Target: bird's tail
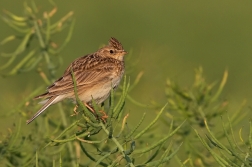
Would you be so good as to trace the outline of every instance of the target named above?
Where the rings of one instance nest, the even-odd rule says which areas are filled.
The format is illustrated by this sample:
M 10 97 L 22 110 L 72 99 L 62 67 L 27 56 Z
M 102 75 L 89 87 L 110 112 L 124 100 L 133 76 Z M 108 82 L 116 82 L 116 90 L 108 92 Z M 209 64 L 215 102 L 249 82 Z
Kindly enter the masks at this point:
M 52 96 L 54 97 L 50 97 L 48 100 L 42 101 L 45 102 L 44 104 L 38 112 L 30 119 L 26 121 L 26 124 L 29 124 L 30 123 L 35 119 L 41 114 L 52 104 L 56 102 L 56 100 L 60 97 L 58 96 Z

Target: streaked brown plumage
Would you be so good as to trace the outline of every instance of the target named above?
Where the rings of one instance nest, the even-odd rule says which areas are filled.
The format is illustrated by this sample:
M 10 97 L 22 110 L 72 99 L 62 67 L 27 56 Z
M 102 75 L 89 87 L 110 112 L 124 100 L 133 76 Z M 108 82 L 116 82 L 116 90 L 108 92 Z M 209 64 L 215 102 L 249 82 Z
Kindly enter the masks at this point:
M 55 81 L 52 85 L 47 88 L 47 92 L 34 98 L 36 99 L 45 98 L 44 104 L 40 110 L 29 120 L 28 119 L 27 124 L 31 123 L 35 119 L 51 105 L 56 103 L 66 98 L 75 99 L 74 90 L 74 86 L 72 78 L 71 71 L 72 70 L 76 79 L 78 96 L 83 103 L 89 104 L 93 99 L 99 104 L 106 100 L 110 93 L 112 87 L 115 88 L 117 87 L 124 73 L 124 56 L 127 52 L 123 48 L 120 42 L 116 39 L 112 37 L 110 40 L 108 45 L 100 49 L 96 52 L 79 58 L 73 61 L 70 65 L 65 71 L 62 77 Z

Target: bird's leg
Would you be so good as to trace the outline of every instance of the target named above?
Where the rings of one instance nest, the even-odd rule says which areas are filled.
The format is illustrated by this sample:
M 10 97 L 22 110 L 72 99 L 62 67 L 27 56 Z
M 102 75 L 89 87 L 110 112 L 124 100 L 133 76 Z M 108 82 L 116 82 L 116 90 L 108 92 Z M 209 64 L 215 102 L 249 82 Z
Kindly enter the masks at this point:
M 104 122 L 102 123 L 106 123 L 106 121 L 108 117 L 108 116 L 105 111 L 101 110 L 102 111 L 98 111 L 104 115 L 101 116 L 101 120 Z
M 108 116 L 105 111 L 101 110 L 102 111 L 98 111 L 103 114 L 101 117 L 101 118 L 104 124 L 105 122 L 106 124 L 106 121 L 108 117 Z M 102 103 L 101 106 L 104 106 L 104 103 Z
M 92 112 L 92 113 L 96 115 L 96 113 L 94 109 L 86 103 L 83 104 Z
M 77 112 L 78 106 L 77 104 L 76 104 L 73 110 L 73 111 L 75 113 L 70 116 L 78 115 L 79 112 Z
M 98 120 L 99 118 L 99 117 L 96 112 L 91 106 L 86 103 L 83 104 L 97 117 Z M 106 119 L 108 118 L 107 114 L 102 110 L 100 111 L 99 112 L 103 114 L 100 118 L 103 122 L 104 123 L 106 123 Z

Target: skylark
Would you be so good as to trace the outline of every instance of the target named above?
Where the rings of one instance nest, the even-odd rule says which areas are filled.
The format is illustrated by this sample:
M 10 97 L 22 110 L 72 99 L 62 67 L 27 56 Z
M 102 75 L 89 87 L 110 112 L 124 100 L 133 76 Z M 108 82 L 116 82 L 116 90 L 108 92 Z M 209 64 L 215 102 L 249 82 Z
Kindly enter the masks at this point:
M 116 39 L 112 37 L 109 41 L 109 43 L 107 46 L 103 47 L 94 53 L 78 58 L 72 62 L 68 68 L 65 71 L 62 77 L 55 81 L 52 85 L 47 88 L 47 92 L 34 98 L 36 99 L 45 98 L 44 103 L 41 109 L 30 119 L 25 123 L 29 124 L 42 113 L 51 105 L 63 100 L 67 98 L 75 100 L 74 87 L 72 76 L 72 70 L 76 80 L 78 97 L 86 106 L 90 106 L 93 99 L 97 104 L 101 104 L 103 102 L 109 97 L 111 89 L 117 87 L 124 73 L 124 55 L 128 53 L 123 49 L 122 44 Z

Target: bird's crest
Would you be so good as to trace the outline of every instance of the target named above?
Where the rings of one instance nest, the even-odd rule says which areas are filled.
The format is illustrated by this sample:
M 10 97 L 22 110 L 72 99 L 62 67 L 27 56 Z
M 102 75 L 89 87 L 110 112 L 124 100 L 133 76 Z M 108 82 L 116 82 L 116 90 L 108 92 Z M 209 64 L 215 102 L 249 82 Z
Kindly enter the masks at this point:
M 123 50 L 123 46 L 122 45 L 118 40 L 113 37 L 111 37 L 109 41 L 109 45 L 113 47 L 118 50 Z

